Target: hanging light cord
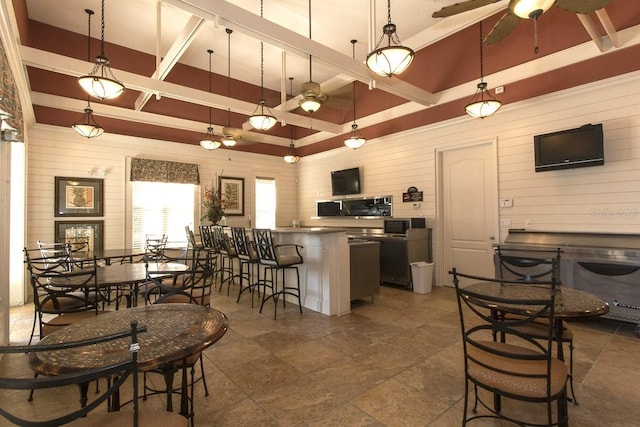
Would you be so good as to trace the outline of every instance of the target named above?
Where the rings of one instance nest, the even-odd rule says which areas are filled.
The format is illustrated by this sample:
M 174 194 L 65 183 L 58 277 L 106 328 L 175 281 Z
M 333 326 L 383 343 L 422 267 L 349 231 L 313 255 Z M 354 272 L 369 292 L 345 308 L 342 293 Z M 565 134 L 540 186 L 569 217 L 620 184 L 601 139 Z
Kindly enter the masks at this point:
M 230 57 L 231 45 L 231 33 L 234 31 L 228 28 L 227 27 L 226 31 L 228 35 L 228 71 L 228 97 L 231 98 L 231 76 L 230 78 L 231 70 L 231 61 Z M 229 128 L 230 127 L 231 109 L 232 108 L 228 107 L 228 120 L 227 124 Z
M 261 94 L 260 103 L 264 105 L 264 43 L 261 39 L 260 45 L 261 49 L 260 48 L 261 62 Z M 262 19 L 263 17 L 263 0 L 261 0 L 260 5 L 260 15 Z
M 91 18 L 94 12 L 90 9 L 85 9 L 86 14 L 87 12 L 88 18 L 88 33 L 87 54 L 87 59 L 90 63 L 91 57 L 90 58 L 91 41 L 90 39 L 91 35 Z
M 309 38 L 311 41 L 312 37 L 312 24 L 311 11 L 312 7 L 311 0 L 309 0 L 309 6 L 308 10 L 309 18 Z M 312 56 L 313 55 L 309 54 L 309 81 L 312 81 Z
M 356 80 L 354 80 L 353 83 L 353 123 L 355 126 L 356 120 Z M 355 45 L 358 41 L 354 39 L 351 40 L 352 46 L 352 57 L 355 61 Z
M 484 80 L 483 79 L 484 75 L 483 68 L 483 34 L 482 21 L 480 21 L 480 68 L 480 72 L 481 84 Z
M 214 50 L 208 49 L 207 51 L 209 54 L 209 84 L 208 82 L 209 89 L 209 93 L 211 93 L 212 89 L 212 82 L 211 73 L 212 69 L 211 64 L 211 59 L 213 51 Z M 212 110 L 211 106 L 208 107 L 209 121 L 209 128 L 211 128 L 212 118 Z
M 389 24 L 393 23 L 391 21 L 391 5 L 390 7 L 391 0 L 388 0 L 388 24 Z
M 106 1 L 102 0 L 101 7 L 101 51 L 100 56 L 104 58 L 104 41 L 105 35 L 104 37 L 105 29 L 105 23 L 104 14 L 105 6 L 105 2 Z

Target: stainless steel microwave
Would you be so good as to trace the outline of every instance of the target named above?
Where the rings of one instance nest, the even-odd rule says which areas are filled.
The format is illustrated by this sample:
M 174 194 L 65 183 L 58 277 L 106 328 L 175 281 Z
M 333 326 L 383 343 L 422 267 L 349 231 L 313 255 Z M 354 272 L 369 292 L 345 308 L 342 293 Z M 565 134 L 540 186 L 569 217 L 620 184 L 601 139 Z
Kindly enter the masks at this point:
M 407 230 L 414 228 L 426 228 L 426 218 L 390 218 L 384 220 L 384 228 L 383 232 L 386 234 L 406 234 Z

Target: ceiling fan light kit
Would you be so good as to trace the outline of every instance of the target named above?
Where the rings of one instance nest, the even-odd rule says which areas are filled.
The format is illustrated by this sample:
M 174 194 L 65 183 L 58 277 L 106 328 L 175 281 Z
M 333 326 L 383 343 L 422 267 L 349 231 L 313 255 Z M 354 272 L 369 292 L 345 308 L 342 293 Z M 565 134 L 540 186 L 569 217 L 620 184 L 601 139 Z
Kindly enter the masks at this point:
M 389 77 L 400 74 L 406 70 L 412 62 L 415 54 L 413 50 L 402 45 L 396 31 L 396 25 L 391 22 L 391 11 L 390 0 L 388 0 L 388 23 L 383 26 L 383 33 L 374 50 L 367 55 L 366 62 L 367 67 L 376 74 Z M 386 35 L 387 39 L 387 46 L 380 47 Z
M 545 12 L 555 4 L 556 0 L 517 0 L 512 2 L 510 6 L 513 13 L 520 18 L 525 19 L 536 18 Z
M 94 97 L 102 100 L 115 98 L 119 96 L 125 91 L 125 87 L 123 83 L 116 79 L 109 65 L 109 61 L 104 52 L 104 31 L 105 27 L 104 20 L 104 0 L 102 0 L 101 13 L 102 13 L 101 22 L 101 52 L 96 58 L 95 65 L 89 74 L 78 78 L 78 82 L 85 92 Z

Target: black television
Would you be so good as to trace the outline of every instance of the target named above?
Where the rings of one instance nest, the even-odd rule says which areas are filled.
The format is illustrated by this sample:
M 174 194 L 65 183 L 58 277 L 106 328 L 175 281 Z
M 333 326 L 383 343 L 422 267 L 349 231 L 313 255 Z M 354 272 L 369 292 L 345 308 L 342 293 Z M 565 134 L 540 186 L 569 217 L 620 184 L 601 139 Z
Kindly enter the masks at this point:
M 600 165 L 604 165 L 603 129 L 601 124 L 588 124 L 577 128 L 534 136 L 535 162 L 535 171 L 539 172 L 562 169 L 566 169 Z
M 357 194 L 361 193 L 360 172 L 358 167 L 349 169 L 334 171 L 331 172 L 331 180 L 332 196 L 340 196 L 344 195 Z

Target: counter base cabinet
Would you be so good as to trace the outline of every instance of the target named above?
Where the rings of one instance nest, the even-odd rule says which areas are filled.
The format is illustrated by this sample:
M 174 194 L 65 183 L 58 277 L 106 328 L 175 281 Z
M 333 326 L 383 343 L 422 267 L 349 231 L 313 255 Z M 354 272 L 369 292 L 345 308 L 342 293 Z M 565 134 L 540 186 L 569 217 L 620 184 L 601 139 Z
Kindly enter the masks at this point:
M 303 307 L 327 315 L 338 315 L 350 312 L 349 285 L 350 266 L 348 262 L 343 262 L 349 258 L 349 245 L 345 231 L 325 232 L 314 232 L 303 229 L 279 229 L 273 230 L 274 239 L 277 244 L 285 244 L 290 243 L 302 245 L 301 253 L 305 262 L 298 267 L 300 275 L 301 298 Z M 287 271 L 287 283 L 295 283 L 295 271 Z M 297 303 L 294 298 L 287 297 L 287 302 Z
M 380 242 L 363 241 L 361 242 L 352 242 L 349 244 L 350 250 L 350 301 L 370 297 L 372 303 L 375 302 L 375 296 L 380 293 L 380 271 L 379 267 L 380 251 Z

